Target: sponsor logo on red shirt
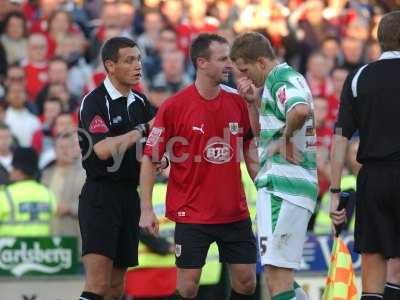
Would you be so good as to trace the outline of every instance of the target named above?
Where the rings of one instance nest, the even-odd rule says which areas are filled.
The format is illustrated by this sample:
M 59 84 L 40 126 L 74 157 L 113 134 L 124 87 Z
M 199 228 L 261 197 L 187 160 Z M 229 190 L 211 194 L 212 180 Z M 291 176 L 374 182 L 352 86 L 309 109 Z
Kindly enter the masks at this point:
M 107 133 L 109 130 L 103 119 L 98 115 L 96 115 L 92 120 L 89 127 L 89 132 L 94 133 Z
M 203 153 L 204 155 L 205 160 L 211 163 L 216 164 L 222 164 L 230 161 L 233 156 L 233 151 L 232 147 L 228 144 L 223 142 L 214 142 L 216 143 L 208 144 Z

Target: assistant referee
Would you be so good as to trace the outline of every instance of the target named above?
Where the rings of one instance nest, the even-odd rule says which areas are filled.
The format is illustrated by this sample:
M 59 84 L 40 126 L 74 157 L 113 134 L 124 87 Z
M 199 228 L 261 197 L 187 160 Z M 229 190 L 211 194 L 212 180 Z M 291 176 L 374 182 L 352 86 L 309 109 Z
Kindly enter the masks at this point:
M 362 255 L 362 300 L 373 300 L 382 299 L 389 300 L 400 299 L 400 139 L 399 128 L 400 106 L 400 11 L 393 11 L 383 16 L 378 28 L 378 39 L 383 53 L 378 60 L 362 67 L 346 79 L 343 89 L 338 119 L 336 126 L 332 152 L 332 186 L 331 217 L 334 224 L 339 224 L 345 221 L 345 210 L 337 211 L 344 158 L 348 141 L 358 129 L 360 139 L 360 144 L 357 156 L 358 162 L 362 164 L 357 180 L 355 239 L 354 249 Z
M 134 41 L 120 36 L 107 41 L 103 47 L 101 55 L 107 76 L 103 83 L 82 99 L 79 115 L 79 131 L 80 145 L 83 158 L 82 162 L 87 174 L 87 179 L 80 195 L 79 208 L 79 220 L 82 238 L 82 252 L 86 275 L 84 291 L 80 296 L 80 300 L 120 299 L 124 286 L 124 278 L 127 267 L 138 265 L 138 225 L 140 217 L 140 204 L 137 190 L 140 167 L 138 160 L 140 149 L 135 143 L 145 136 L 154 113 L 148 101 L 144 95 L 132 90 L 132 86 L 138 83 L 141 77 L 140 51 Z

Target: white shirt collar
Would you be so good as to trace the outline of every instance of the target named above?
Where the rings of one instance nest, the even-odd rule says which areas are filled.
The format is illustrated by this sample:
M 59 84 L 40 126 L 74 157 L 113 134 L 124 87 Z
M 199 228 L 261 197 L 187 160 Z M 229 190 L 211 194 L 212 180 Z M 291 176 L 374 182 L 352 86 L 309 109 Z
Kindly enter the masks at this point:
M 107 76 L 105 80 L 104 81 L 104 85 L 106 89 L 112 100 L 115 100 L 119 98 L 124 97 L 113 85 L 111 81 L 108 76 Z M 128 102 L 130 103 L 135 101 L 135 96 L 131 89 L 128 95 Z
M 379 60 L 386 59 L 400 59 L 400 51 L 385 51 L 387 52 L 383 52 L 379 58 Z

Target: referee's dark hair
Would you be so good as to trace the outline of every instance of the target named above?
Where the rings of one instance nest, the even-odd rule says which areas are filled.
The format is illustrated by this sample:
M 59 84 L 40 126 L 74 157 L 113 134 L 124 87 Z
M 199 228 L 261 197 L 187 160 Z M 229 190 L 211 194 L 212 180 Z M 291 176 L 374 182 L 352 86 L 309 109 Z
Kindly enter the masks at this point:
M 191 45 L 190 50 L 190 57 L 192 62 L 195 69 L 197 69 L 197 60 L 198 58 L 202 58 L 209 59 L 211 54 L 211 52 L 209 48 L 211 43 L 213 42 L 217 42 L 223 44 L 229 44 L 227 40 L 223 37 L 219 35 L 215 34 L 203 33 L 204 34 L 200 34 L 197 38 L 195 38 Z
M 400 10 L 396 10 L 388 13 L 383 16 L 378 27 L 378 40 L 381 46 L 382 52 L 389 51 L 396 51 L 400 50 Z
M 105 63 L 108 59 L 115 63 L 118 61 L 118 57 L 119 49 L 126 48 L 130 48 L 137 47 L 137 43 L 132 40 L 128 38 L 124 37 L 115 37 L 106 41 L 102 48 L 101 52 L 102 62 L 107 73 L 108 71 Z

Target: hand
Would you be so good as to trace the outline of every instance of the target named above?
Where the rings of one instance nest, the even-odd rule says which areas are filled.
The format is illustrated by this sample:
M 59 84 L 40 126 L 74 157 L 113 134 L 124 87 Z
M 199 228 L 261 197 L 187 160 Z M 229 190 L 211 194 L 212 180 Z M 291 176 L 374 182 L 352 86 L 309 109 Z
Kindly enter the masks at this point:
M 277 153 L 280 153 L 283 158 L 289 162 L 293 164 L 299 165 L 303 160 L 303 153 L 288 139 L 283 138 L 273 143 L 272 143 L 268 150 L 268 156 L 270 157 Z
M 238 79 L 237 84 L 239 95 L 243 98 L 250 104 L 255 103 L 258 97 L 258 91 L 254 84 L 253 84 L 251 80 L 246 77 L 242 77 Z
M 59 202 L 57 206 L 57 216 L 66 216 L 71 214 L 71 210 L 70 206 L 65 204 L 66 203 L 60 202 Z
M 163 170 L 169 167 L 170 163 L 169 164 L 169 159 L 165 156 L 164 155 L 159 163 L 156 163 L 156 170 L 157 174 L 161 174 Z
M 330 217 L 334 226 L 336 226 L 344 223 L 347 221 L 346 210 L 347 209 L 343 209 L 339 211 L 337 209 L 339 204 L 340 198 L 340 193 L 331 193 L 330 212 Z
M 139 225 L 142 229 L 153 235 L 157 235 L 159 231 L 159 223 L 157 218 L 152 209 L 142 209 L 140 218 Z

